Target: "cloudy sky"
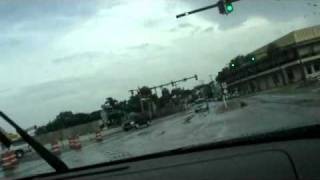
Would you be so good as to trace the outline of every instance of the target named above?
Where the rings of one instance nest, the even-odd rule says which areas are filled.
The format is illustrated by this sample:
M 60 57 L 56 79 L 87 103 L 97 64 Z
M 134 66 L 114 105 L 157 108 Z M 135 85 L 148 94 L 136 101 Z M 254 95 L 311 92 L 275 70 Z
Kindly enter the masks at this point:
M 232 58 L 239 54 L 246 54 L 283 35 L 293 30 L 317 24 L 320 14 L 318 0 L 243 0 L 234 4 L 235 11 L 229 16 L 219 15 L 217 9 L 210 10 L 180 19 L 175 18 L 176 14 L 213 3 L 215 0 L 88 0 L 0 0 L 0 109 L 8 114 L 18 123 L 25 128 L 34 124 L 42 125 L 53 119 L 60 111 L 69 110 L 76 112 L 89 112 L 99 109 L 105 98 L 110 96 L 120 99 L 126 99 L 129 95 L 128 90 L 143 85 L 154 85 L 196 74 L 204 81 L 208 81 L 210 74 L 216 75 L 219 70 Z M 195 81 L 191 81 L 180 86 L 188 88 L 200 83 Z M 0 126 L 7 129 L 8 125 L 0 120 Z

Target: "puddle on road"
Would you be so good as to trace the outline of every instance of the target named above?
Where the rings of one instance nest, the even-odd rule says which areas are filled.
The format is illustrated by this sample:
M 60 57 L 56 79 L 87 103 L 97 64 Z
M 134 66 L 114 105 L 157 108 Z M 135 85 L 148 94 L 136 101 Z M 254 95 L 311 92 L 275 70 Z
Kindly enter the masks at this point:
M 184 119 L 184 120 L 183 124 L 187 124 L 191 122 L 191 119 L 196 115 L 193 114 L 188 116 Z
M 139 136 L 143 136 L 151 133 L 149 132 L 151 131 L 144 131 L 137 134 Z
M 162 131 L 157 135 L 159 136 L 164 135 L 166 131 Z

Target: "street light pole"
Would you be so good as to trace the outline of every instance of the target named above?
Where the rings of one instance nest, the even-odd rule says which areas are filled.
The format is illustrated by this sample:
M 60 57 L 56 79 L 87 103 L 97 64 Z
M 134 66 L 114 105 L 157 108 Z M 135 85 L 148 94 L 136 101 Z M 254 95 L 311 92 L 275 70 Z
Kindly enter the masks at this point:
M 212 97 L 214 97 L 214 81 L 212 76 L 214 75 L 210 74 L 209 76 L 212 83 L 211 88 L 212 93 Z
M 227 85 L 224 81 L 222 84 L 223 92 L 222 91 L 223 96 L 223 99 L 224 105 L 226 109 L 228 108 L 226 100 L 227 89 Z

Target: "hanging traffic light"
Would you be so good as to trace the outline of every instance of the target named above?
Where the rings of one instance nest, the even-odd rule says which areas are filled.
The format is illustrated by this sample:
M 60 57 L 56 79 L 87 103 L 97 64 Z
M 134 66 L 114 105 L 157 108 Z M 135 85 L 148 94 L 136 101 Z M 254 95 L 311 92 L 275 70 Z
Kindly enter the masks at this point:
M 224 0 L 220 0 L 217 2 L 219 13 L 222 14 L 226 14 L 225 4 Z
M 198 76 L 197 75 L 194 76 L 196 81 L 197 79 L 198 81 Z
M 225 0 L 225 10 L 226 14 L 228 14 L 232 12 L 233 12 L 234 9 L 231 1 L 229 0 Z
M 253 55 L 248 55 L 247 58 L 247 60 L 251 63 L 255 62 L 256 61 L 256 57 Z
M 232 0 L 219 0 L 217 4 L 218 8 L 220 14 L 224 14 L 226 15 L 232 12 L 233 12 L 234 9 L 232 4 Z

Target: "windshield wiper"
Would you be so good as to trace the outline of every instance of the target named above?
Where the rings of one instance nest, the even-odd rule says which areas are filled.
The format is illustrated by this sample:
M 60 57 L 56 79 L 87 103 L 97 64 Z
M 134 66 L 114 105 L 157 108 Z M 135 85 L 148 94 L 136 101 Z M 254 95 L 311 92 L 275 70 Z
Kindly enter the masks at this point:
M 1 111 L 0 112 L 0 116 L 13 127 L 15 128 L 16 132 L 20 135 L 22 139 L 30 145 L 48 164 L 58 172 L 65 172 L 69 170 L 69 169 L 65 163 L 57 157 L 44 147 L 42 145 L 29 135 L 20 127 L 12 120 L 6 115 Z M 8 142 L 4 142 L 7 144 L 8 144 Z
M 0 130 L 0 141 L 6 148 L 10 148 L 10 147 L 12 143 L 12 141 L 6 136 L 4 132 Z

